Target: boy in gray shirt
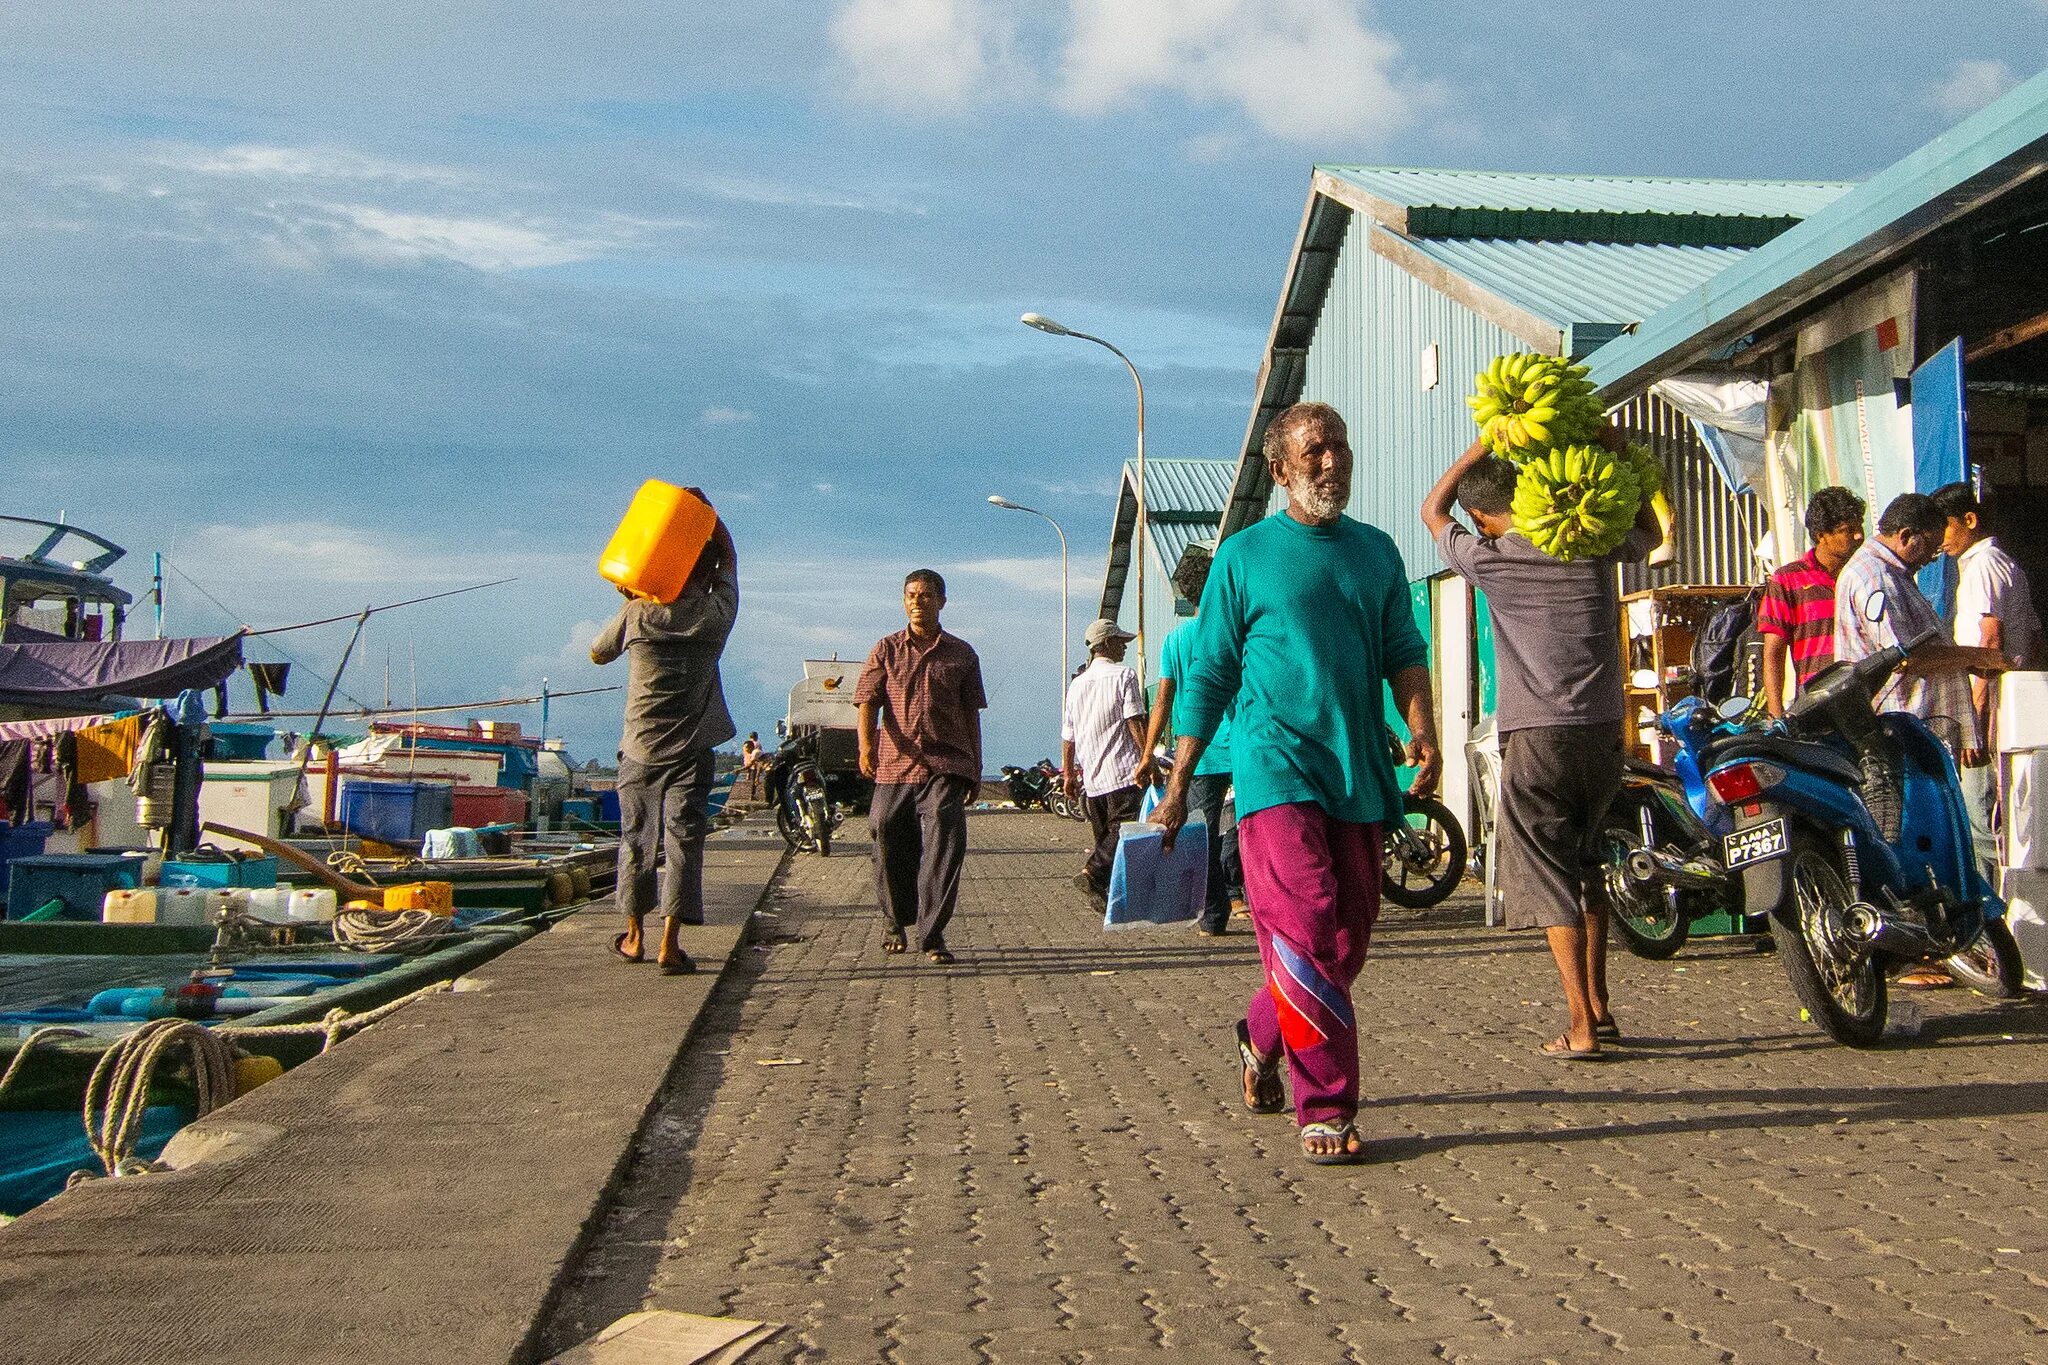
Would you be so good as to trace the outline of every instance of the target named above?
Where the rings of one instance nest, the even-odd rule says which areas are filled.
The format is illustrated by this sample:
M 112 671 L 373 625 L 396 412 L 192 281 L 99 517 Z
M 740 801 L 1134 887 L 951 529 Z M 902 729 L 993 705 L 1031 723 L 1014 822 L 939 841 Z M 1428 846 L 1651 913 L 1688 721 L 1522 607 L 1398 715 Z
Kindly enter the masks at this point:
M 1564 1034 L 1541 1046 L 1542 1054 L 1568 1060 L 1597 1059 L 1601 1042 L 1621 1036 L 1610 1014 L 1605 973 L 1607 900 L 1599 864 L 1598 837 L 1607 807 L 1619 789 L 1623 768 L 1625 712 L 1619 641 L 1618 563 L 1641 560 L 1660 542 L 1659 528 L 1647 498 L 1621 547 L 1604 557 L 1561 563 L 1512 530 L 1510 509 L 1518 471 L 1476 441 L 1436 482 L 1420 513 L 1447 563 L 1487 596 L 1496 649 L 1497 721 L 1503 755 L 1498 805 L 1499 883 L 1509 889 L 1506 910 L 1510 928 L 1544 928 L 1563 986 L 1570 1021 Z M 1476 536 L 1451 518 L 1454 498 L 1479 530 Z M 1607 427 L 1601 439 L 1618 449 L 1620 434 Z

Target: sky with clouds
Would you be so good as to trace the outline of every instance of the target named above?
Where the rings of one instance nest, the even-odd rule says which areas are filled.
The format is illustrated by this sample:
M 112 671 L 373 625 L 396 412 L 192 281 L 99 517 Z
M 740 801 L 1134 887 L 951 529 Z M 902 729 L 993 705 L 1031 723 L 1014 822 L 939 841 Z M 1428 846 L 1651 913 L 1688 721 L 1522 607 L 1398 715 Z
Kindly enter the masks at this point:
M 8 514 L 69 517 L 131 548 L 117 577 L 140 595 L 151 550 L 168 555 L 173 631 L 273 625 L 505 576 L 516 584 L 376 618 L 342 685 L 351 697 L 437 702 L 617 683 L 585 650 L 615 600 L 593 559 L 641 478 L 703 485 L 733 526 L 742 555 L 743 615 L 727 654 L 726 682 L 740 726 L 769 732 L 802 656 L 856 655 L 899 622 L 902 573 L 931 564 L 950 579 L 949 625 L 981 648 L 989 681 L 991 763 L 1053 751 L 1059 571 L 1051 529 L 984 501 L 999 492 L 1057 516 L 1074 544 L 1074 639 L 1098 596 L 1115 476 L 1133 441 L 1130 380 L 1106 352 L 1018 327 L 1027 308 L 1117 340 L 1146 373 L 1151 454 L 1232 457 L 1313 162 L 1806 178 L 1867 176 L 2041 68 L 2048 57 L 2048 2 L 1830 5 L 1801 0 L 1634 7 L 1617 30 L 1613 5 L 1297 0 L 758 0 L 746 5 L 361 0 L 329 8 L 247 0 L 33 0 L 0 8 L 0 450 Z M 560 702 L 553 720 L 581 758 L 611 753 L 616 695 Z M 307 670 L 330 672 L 347 633 L 331 628 L 281 640 Z

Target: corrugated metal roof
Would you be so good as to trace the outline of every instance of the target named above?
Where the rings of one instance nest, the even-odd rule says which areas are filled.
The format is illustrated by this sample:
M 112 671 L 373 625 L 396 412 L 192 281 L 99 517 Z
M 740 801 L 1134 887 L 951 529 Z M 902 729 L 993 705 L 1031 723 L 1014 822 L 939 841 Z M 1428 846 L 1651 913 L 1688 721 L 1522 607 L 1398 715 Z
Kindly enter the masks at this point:
M 1146 463 L 1146 497 L 1148 520 L 1155 522 L 1171 517 L 1198 515 L 1207 517 L 1213 525 L 1228 496 L 1235 462 L 1223 460 L 1195 459 L 1148 459 Z M 1136 470 L 1134 462 L 1125 462 L 1126 479 L 1135 487 Z
M 1408 208 L 1538 210 L 1591 213 L 1701 215 L 1711 217 L 1802 218 L 1820 210 L 1851 187 L 1847 182 L 1753 180 L 1475 171 L 1447 169 L 1320 165 L 1316 169 L 1348 182 L 1371 195 Z
M 1593 380 L 1610 398 L 1631 394 L 1785 318 L 1791 312 L 1901 258 L 1928 233 L 1991 200 L 2048 173 L 2048 72 L 2033 78 L 1849 192 L 1784 235 L 1676 298 L 1635 333 L 1604 344 L 1590 359 Z
M 1414 248 L 1502 298 L 1565 327 L 1589 322 L 1626 324 L 1641 322 L 1747 253 L 1742 248 L 1630 244 L 1600 244 L 1494 239 L 1419 239 Z

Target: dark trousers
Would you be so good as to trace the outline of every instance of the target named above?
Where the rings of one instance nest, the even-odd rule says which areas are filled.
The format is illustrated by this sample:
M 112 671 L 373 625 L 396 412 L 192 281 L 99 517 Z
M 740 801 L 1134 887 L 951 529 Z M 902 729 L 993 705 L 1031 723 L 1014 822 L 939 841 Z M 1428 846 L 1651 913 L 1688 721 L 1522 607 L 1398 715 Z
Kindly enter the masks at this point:
M 708 795 L 714 779 L 714 752 L 707 747 L 676 763 L 644 764 L 620 756 L 617 784 L 621 824 L 615 904 L 630 920 L 638 922 L 658 903 L 662 916 L 697 925 L 704 921 L 702 882 L 704 841 L 709 830 Z M 657 869 L 665 856 L 666 868 L 657 893 Z
M 1230 883 L 1225 855 L 1226 836 L 1231 844 L 1231 862 L 1235 861 L 1235 827 L 1224 830 L 1225 796 L 1231 785 L 1231 776 L 1226 774 L 1195 775 L 1190 782 L 1188 803 L 1191 814 L 1201 813 L 1209 829 L 1208 848 L 1207 888 L 1204 911 L 1198 923 L 1200 928 L 1211 933 L 1221 932 L 1227 928 L 1230 912 Z
M 944 947 L 944 932 L 954 912 L 967 842 L 965 811 L 979 784 L 967 778 L 941 774 L 917 782 L 876 784 L 869 810 L 878 903 L 891 928 L 907 931 L 914 923 L 920 951 Z
M 1095 842 L 1084 868 L 1092 890 L 1099 895 L 1106 895 L 1122 823 L 1136 819 L 1141 800 L 1141 788 L 1133 785 L 1099 796 L 1087 796 L 1084 800 L 1085 813 Z

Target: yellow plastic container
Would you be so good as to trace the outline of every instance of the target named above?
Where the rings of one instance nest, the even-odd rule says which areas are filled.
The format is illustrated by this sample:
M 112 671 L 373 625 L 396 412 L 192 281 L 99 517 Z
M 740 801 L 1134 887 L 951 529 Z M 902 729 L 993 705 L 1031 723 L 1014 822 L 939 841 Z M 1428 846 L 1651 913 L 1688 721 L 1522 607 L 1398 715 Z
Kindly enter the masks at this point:
M 383 908 L 387 911 L 422 910 L 438 915 L 452 915 L 454 910 L 452 882 L 430 881 L 396 885 L 385 888 Z
M 657 602 L 672 602 L 680 595 L 716 527 L 717 517 L 710 505 L 681 487 L 659 480 L 649 480 L 641 486 L 598 562 L 601 576 L 635 596 Z
M 142 888 L 138 889 L 117 889 L 106 892 L 103 903 L 103 923 L 137 924 L 155 923 L 157 916 L 157 888 Z

